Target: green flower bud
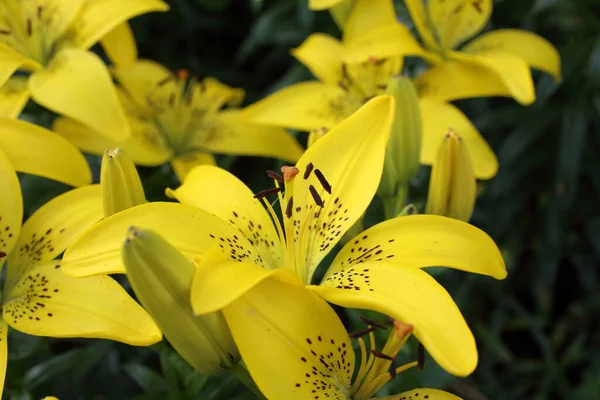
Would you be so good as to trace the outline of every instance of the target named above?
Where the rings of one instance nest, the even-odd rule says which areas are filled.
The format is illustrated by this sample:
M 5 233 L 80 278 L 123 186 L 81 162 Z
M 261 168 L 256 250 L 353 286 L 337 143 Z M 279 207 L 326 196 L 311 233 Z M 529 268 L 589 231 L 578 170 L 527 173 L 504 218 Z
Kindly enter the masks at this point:
M 469 222 L 473 211 L 476 197 L 476 181 L 471 160 L 465 143 L 455 131 L 449 130 L 440 144 L 435 161 L 432 168 L 426 213 L 441 215 Z
M 202 374 L 217 374 L 233 368 L 240 361 L 240 356 L 225 320 L 221 312 L 217 312 L 196 316 L 192 310 L 190 302 L 190 290 L 196 266 L 176 249 L 154 232 L 146 230 L 139 230 L 132 227 L 122 250 L 122 254 L 127 276 L 138 299 L 179 354 L 194 368 Z
M 105 217 L 146 202 L 145 196 L 141 181 L 134 164 L 131 158 L 121 149 L 117 149 L 113 150 L 106 150 L 102 160 L 100 182 L 101 183 L 104 212 Z

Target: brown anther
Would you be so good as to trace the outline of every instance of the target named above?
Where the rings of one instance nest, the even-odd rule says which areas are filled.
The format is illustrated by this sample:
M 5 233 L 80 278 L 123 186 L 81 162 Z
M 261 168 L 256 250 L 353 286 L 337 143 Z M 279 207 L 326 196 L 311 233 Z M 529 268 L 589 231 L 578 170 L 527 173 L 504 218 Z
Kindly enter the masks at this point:
M 315 169 L 315 174 L 317 178 L 327 193 L 331 194 L 332 193 L 331 189 L 332 190 L 331 186 L 326 179 L 322 173 L 319 169 Z
M 403 322 L 399 320 L 394 320 L 394 328 L 396 332 L 396 334 L 398 338 L 402 338 L 407 335 L 411 333 L 414 329 L 412 325 Z
M 288 218 L 291 218 L 293 209 L 293 197 L 290 197 L 288 201 L 285 213 Z
M 379 61 L 377 57 L 373 56 L 369 56 L 368 58 L 368 62 L 371 64 L 375 64 Z
M 395 360 L 394 359 L 394 358 L 383 353 L 375 349 L 371 349 L 370 351 L 375 357 L 391 361 Z
M 272 188 L 268 189 L 262 190 L 256 193 L 253 197 L 260 200 L 261 199 L 268 196 L 279 193 L 282 190 L 279 188 Z
M 277 181 L 283 184 L 284 182 L 283 178 L 280 174 L 275 171 L 271 170 L 267 170 L 267 175 L 268 177 Z
M 423 370 L 425 361 L 425 350 L 424 346 L 420 343 L 419 342 L 418 349 L 418 368 L 421 372 Z
M 312 163 L 308 163 L 310 164 L 307 164 L 303 177 L 304 180 L 308 179 L 310 175 L 313 170 L 314 166 Z
M 309 190 L 315 202 L 318 206 L 323 207 L 324 205 L 324 203 L 317 191 L 313 185 L 309 185 Z
M 7 254 L 5 252 L 1 251 L 0 252 L 0 258 L 3 258 L 7 256 Z
M 179 80 L 187 80 L 187 79 L 189 76 L 189 70 L 183 68 L 178 70 L 177 70 L 175 74 Z
M 40 19 L 41 19 L 43 7 L 42 6 L 38 6 L 37 9 L 37 18 Z
M 374 327 L 371 327 L 361 330 L 349 335 L 352 338 L 359 338 L 369 333 L 374 331 L 375 329 Z
M 392 360 L 389 369 L 389 373 L 391 377 L 391 379 L 394 379 L 396 376 L 396 359 Z
M 157 83 L 157 86 L 162 86 L 171 81 L 175 78 L 174 75 L 170 74 L 168 75 Z
M 281 167 L 281 169 L 283 176 L 283 177 L 286 183 L 288 183 L 292 180 L 293 180 L 295 176 L 299 174 L 299 169 L 295 167 L 285 166 Z
M 26 23 L 27 23 L 26 27 L 27 31 L 27 35 L 30 36 L 32 35 L 32 22 L 30 18 L 28 18 Z
M 361 316 L 358 318 L 364 323 L 372 327 L 378 328 L 380 329 L 387 330 L 388 327 L 381 323 Z

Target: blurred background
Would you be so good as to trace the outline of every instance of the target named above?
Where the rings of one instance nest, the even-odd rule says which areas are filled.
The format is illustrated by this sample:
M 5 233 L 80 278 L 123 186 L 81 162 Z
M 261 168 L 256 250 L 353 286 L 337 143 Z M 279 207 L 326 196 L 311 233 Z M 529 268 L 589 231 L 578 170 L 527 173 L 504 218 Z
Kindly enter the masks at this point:
M 492 236 L 501 249 L 510 273 L 504 282 L 453 271 L 432 271 L 456 300 L 477 339 L 480 353 L 479 367 L 471 377 L 459 380 L 445 373 L 429 359 L 424 370 L 400 374 L 384 391 L 390 394 L 399 389 L 426 386 L 447 389 L 467 399 L 600 399 L 600 288 L 599 274 L 600 240 L 600 0 L 496 0 L 488 28 L 518 28 L 537 32 L 558 47 L 563 62 L 563 81 L 557 85 L 551 77 L 534 71 L 538 99 L 531 107 L 523 107 L 511 99 L 479 99 L 456 102 L 487 139 L 500 159 L 500 171 L 493 180 L 480 183 L 480 195 L 472 221 Z M 171 12 L 140 16 L 131 22 L 138 41 L 140 57 L 153 59 L 174 70 L 187 67 L 200 77 L 214 76 L 226 84 L 245 89 L 247 105 L 288 84 L 312 78 L 311 73 L 288 53 L 313 32 L 325 32 L 339 37 L 340 32 L 327 12 L 309 12 L 306 0 L 170 0 Z M 51 394 L 66 399 L 253 399 L 233 377 L 200 377 L 164 342 L 147 350 L 99 340 L 48 340 L 12 331 L 5 399 L 36 399 Z M 256 191 L 271 186 L 263 171 L 281 166 L 277 161 L 262 158 L 219 156 L 219 165 L 232 171 Z M 69 187 L 41 178 L 21 176 L 27 215 Z M 156 169 L 139 168 L 149 200 L 165 200 L 164 188 L 179 185 L 168 166 Z M 422 205 L 427 191 L 429 168 L 422 167 L 411 192 L 417 205 Z M 31 103 L 23 116 L 47 127 L 55 116 Z M 367 225 L 382 218 L 377 201 L 369 211 Z M 396 1 L 400 20 L 410 25 L 410 19 L 402 1 Z M 97 183 L 100 159 L 90 156 Z M 341 314 L 346 322 L 356 319 L 352 311 Z M 306 133 L 296 133 L 301 143 L 306 144 Z

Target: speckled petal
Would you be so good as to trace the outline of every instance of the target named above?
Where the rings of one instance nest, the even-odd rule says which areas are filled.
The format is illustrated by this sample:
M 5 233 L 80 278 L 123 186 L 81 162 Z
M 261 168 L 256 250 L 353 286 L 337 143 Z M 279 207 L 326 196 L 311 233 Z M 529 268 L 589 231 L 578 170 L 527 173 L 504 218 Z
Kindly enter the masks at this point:
M 282 262 L 281 245 L 277 232 L 270 217 L 262 204 L 257 199 L 253 198 L 253 193 L 242 181 L 226 170 L 212 166 L 200 166 L 195 168 L 190 172 L 181 186 L 175 190 L 167 189 L 167 194 L 177 199 L 182 203 L 198 207 L 218 216 L 233 226 L 254 245 L 271 269 L 280 267 Z
M 354 368 L 354 353 L 349 337 L 337 315 L 328 304 L 303 287 L 281 282 L 273 279 L 266 279 L 239 299 L 224 309 L 226 319 L 243 358 L 253 379 L 267 398 L 296 400 L 317 399 L 346 400 L 350 399 L 350 381 Z
M 373 400 L 462 400 L 461 398 L 450 393 L 441 390 L 425 388 L 418 388 L 396 395 L 381 397 L 373 398 Z
M 0 265 L 4 262 L 5 258 L 11 251 L 17 242 L 21 226 L 23 215 L 23 208 L 22 195 L 18 178 L 14 169 L 6 155 L 0 149 L 0 193 L 3 193 L 0 197 Z
M 25 274 L 37 264 L 52 260 L 64 251 L 83 232 L 104 216 L 103 211 L 100 185 L 91 185 L 72 190 L 53 199 L 37 210 L 27 221 L 23 226 L 14 250 L 9 256 L 5 286 L 5 290 L 10 290 L 12 286 L 16 284 L 19 277 Z

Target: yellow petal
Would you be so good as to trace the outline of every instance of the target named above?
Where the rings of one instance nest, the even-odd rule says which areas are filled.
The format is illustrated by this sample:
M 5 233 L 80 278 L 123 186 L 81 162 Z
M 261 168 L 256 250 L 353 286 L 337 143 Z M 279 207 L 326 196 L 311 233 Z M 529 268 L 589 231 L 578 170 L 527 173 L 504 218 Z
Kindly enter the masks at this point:
M 224 251 L 228 256 L 233 248 L 241 254 L 248 253 L 247 259 L 252 262 L 258 260 L 258 254 L 252 245 L 231 226 L 219 218 L 196 207 L 183 204 L 155 202 L 141 205 L 128 209 L 104 219 L 96 224 L 81 236 L 68 248 L 63 257 L 62 263 L 63 271 L 72 276 L 85 276 L 112 273 L 125 273 L 121 260 L 121 247 L 128 229 L 131 225 L 158 232 L 172 245 L 189 257 L 203 254 L 220 244 L 224 244 Z
M 46 129 L 24 121 L 5 118 L 0 118 L 0 146 L 17 171 L 28 173 L 60 181 L 73 186 L 81 186 L 91 182 L 91 171 L 83 155 L 65 139 Z
M 378 59 L 410 55 L 422 57 L 436 61 L 439 57 L 432 53 L 426 52 L 407 28 L 400 24 L 395 23 L 381 26 L 355 39 L 351 42 L 346 44 L 344 51 L 344 60 L 351 63 L 362 62 L 374 58 Z
M 420 104 L 421 113 L 423 124 L 423 137 L 420 157 L 421 163 L 428 165 L 432 165 L 435 159 L 437 150 L 442 139 L 449 129 L 452 129 L 459 134 L 469 150 L 474 170 L 475 176 L 479 179 L 491 179 L 496 175 L 498 168 L 498 161 L 496 156 L 490 147 L 474 125 L 470 121 L 459 109 L 451 104 L 434 101 L 427 99 L 421 99 Z
M 166 241 L 152 231 L 144 231 L 132 229 L 130 235 L 123 246 L 123 259 L 129 280 L 137 297 L 156 322 L 176 351 L 198 371 L 203 374 L 218 374 L 231 367 L 239 361 L 239 355 L 222 314 L 217 313 L 201 316 L 195 316 L 190 305 L 190 288 L 196 267 L 191 262 Z
M 154 11 L 167 11 L 170 7 L 162 1 L 156 0 L 129 0 L 125 2 L 118 0 L 105 0 L 103 1 L 86 1 L 84 6 L 79 15 L 76 22 L 65 36 L 68 38 L 68 43 L 77 48 L 88 49 L 120 24 L 136 16 Z
M 212 77 L 209 77 L 204 79 L 193 87 L 194 91 L 192 98 L 192 107 L 200 108 L 201 109 L 208 113 L 216 112 L 221 109 L 224 105 L 239 106 L 242 102 L 245 94 L 242 89 L 234 88 L 224 84 Z
M 183 203 L 200 208 L 227 221 L 243 235 L 250 239 L 269 267 L 274 268 L 282 266 L 281 246 L 277 232 L 269 215 L 260 201 L 254 198 L 252 192 L 242 181 L 226 170 L 212 166 L 200 166 L 192 170 L 187 176 L 183 184 L 175 190 L 167 189 L 167 194 Z
M 522 30 L 512 29 L 501 29 L 488 32 L 475 39 L 463 48 L 462 51 L 477 54 L 481 52 L 494 51 L 507 52 L 522 59 L 531 67 L 542 70 L 551 74 L 557 82 L 561 80 L 561 65 L 560 56 L 556 48 L 548 41 L 542 37 L 534 33 Z
M 29 91 L 27 78 L 19 76 L 9 79 L 0 89 L 0 117 L 16 118 L 21 112 L 29 99 Z
M 414 326 L 413 333 L 443 369 L 457 376 L 467 376 L 476 368 L 478 357 L 474 338 L 458 308 L 446 290 L 423 270 L 409 266 L 397 266 L 386 263 L 368 261 L 328 275 L 319 285 L 309 287 L 327 301 L 344 307 L 373 310 Z M 405 216 L 397 218 L 409 218 Z
M 100 175 L 100 182 L 102 190 L 102 195 L 104 215 L 108 216 L 146 202 L 144 190 L 139 176 L 132 160 L 124 150 L 118 148 L 114 150 L 106 150 L 102 160 Z
M 83 232 L 103 217 L 101 190 L 100 185 L 90 185 L 67 192 L 51 200 L 36 211 L 22 227 L 16 247 L 19 251 L 12 252 L 8 258 L 7 274 L 4 289 L 9 290 L 17 284 L 18 276 L 28 273 L 34 264 L 49 262 L 60 254 Z
M 137 61 L 132 65 L 128 67 L 124 66 L 112 69 L 112 72 L 119 84 L 124 88 L 127 95 L 131 97 L 138 106 L 143 105 L 147 105 L 147 99 L 148 95 L 156 93 L 160 82 L 165 80 L 165 78 L 170 77 L 174 78 L 173 74 L 166 68 L 159 63 L 149 60 L 142 59 Z
M 34 100 L 47 108 L 91 127 L 100 134 L 117 141 L 122 141 L 129 136 L 129 128 L 125 114 L 119 102 L 109 73 L 99 57 L 90 52 L 68 48 L 60 51 L 55 57 L 47 68 L 32 75 L 29 81 L 29 89 Z
M 5 321 L 0 319 L 0 397 L 2 397 L 7 368 L 8 352 L 7 339 L 8 327 Z
M 326 274 L 325 278 L 350 266 L 363 262 L 379 261 L 396 265 L 417 268 L 436 266 L 444 266 L 470 272 L 491 276 L 497 279 L 505 279 L 507 272 L 500 251 L 492 239 L 484 232 L 468 223 L 445 217 L 430 215 L 412 215 L 399 217 L 380 223 L 368 229 L 347 243 L 335 258 Z
M 291 53 L 302 63 L 320 80 L 325 83 L 333 84 L 337 84 L 340 80 L 342 76 L 342 59 L 343 47 L 340 41 L 329 35 L 318 33 L 314 33 L 307 38 L 299 47 L 292 50 Z
M 224 309 L 224 313 L 236 343 L 252 377 L 266 398 L 279 399 L 301 400 L 317 398 L 350 398 L 350 381 L 354 368 L 354 354 L 350 340 L 341 322 L 331 307 L 303 287 L 268 279 L 263 281 L 239 299 Z
M 299 221 L 300 227 L 296 235 L 295 245 L 299 254 L 298 272 L 308 282 L 318 264 L 363 213 L 375 194 L 382 174 L 386 145 L 394 115 L 394 99 L 390 96 L 378 96 L 368 102 L 354 114 L 330 131 L 307 150 L 296 165 L 301 173 L 294 179 L 292 219 Z M 311 186 L 325 204 L 320 208 L 311 193 Z M 320 172 L 331 187 L 329 193 L 318 177 Z M 310 163 L 315 171 L 304 179 L 305 172 Z
M 34 71 L 40 69 L 41 66 L 38 62 L 23 56 L 11 48 L 5 45 L 0 43 L 0 86 L 5 84 L 11 77 L 17 69 L 21 68 Z
M 442 49 L 448 50 L 453 48 L 478 33 L 486 24 L 492 12 L 493 0 L 487 0 L 465 1 L 463 0 L 430 0 L 428 3 L 428 12 L 431 25 L 436 31 Z
M 529 106 L 535 99 L 535 93 L 530 70 L 526 62 L 520 58 L 505 52 L 489 52 L 484 55 L 479 54 L 475 55 L 454 52 L 451 59 L 436 65 L 428 70 L 417 78 L 416 83 L 421 97 L 425 97 L 439 101 L 447 101 L 475 97 L 498 96 L 512 97 L 521 104 Z
M 23 215 L 23 208 L 22 195 L 18 178 L 16 173 L 11 163 L 4 153 L 0 149 L 0 193 L 3 193 L 0 197 L 0 265 L 4 262 L 6 256 L 11 252 L 17 241 L 21 226 Z
M 435 50 L 439 47 L 434 38 L 433 32 L 431 31 L 424 5 L 423 0 L 405 0 L 405 4 L 410 14 L 413 23 L 417 29 L 422 40 L 428 49 Z
M 296 162 L 302 154 L 304 150 L 294 137 L 283 128 L 262 126 L 245 122 L 240 118 L 241 110 L 227 110 L 217 114 L 213 119 L 206 118 L 205 124 L 206 134 L 198 141 L 194 143 L 211 152 L 217 153 L 272 157 L 292 163 Z
M 138 346 L 148 346 L 161 340 L 162 334 L 149 315 L 127 293 L 118 283 L 108 276 L 102 276 L 82 278 L 73 278 L 62 273 L 60 266 L 60 260 L 36 265 L 21 276 L 17 284 L 3 295 L 2 315 L 6 322 L 15 329 L 31 335 L 57 337 L 103 338 Z
M 343 0 L 309 0 L 309 8 L 312 10 L 324 10 L 332 7 L 342 1 Z
M 137 48 L 134 36 L 132 30 L 127 22 L 123 22 L 115 27 L 102 38 L 101 43 L 104 50 L 111 61 L 118 67 L 129 67 L 133 65 L 137 58 Z
M 343 40 L 344 44 L 348 44 L 381 26 L 396 24 L 396 17 L 392 0 L 355 0 L 353 8 L 347 20 L 343 30 Z
M 180 182 L 183 182 L 190 171 L 194 168 L 201 165 L 216 165 L 216 161 L 214 157 L 209 153 L 199 152 L 190 152 L 178 156 L 171 160 L 171 165 Z
M 144 120 L 131 115 L 128 117 L 131 136 L 123 141 L 119 142 L 99 135 L 96 131 L 72 119 L 63 117 L 56 118 L 53 123 L 52 129 L 84 152 L 100 155 L 107 149 L 118 147 L 127 151 L 136 164 L 147 166 L 156 166 L 165 163 L 172 155 L 171 151 L 167 149 L 163 145 L 155 126 L 151 121 Z
M 396 395 L 381 397 L 374 398 L 373 400 L 394 400 L 419 399 L 424 398 L 430 400 L 462 400 L 461 398 L 456 396 L 452 394 L 441 390 L 425 388 L 418 388 L 420 389 L 415 389 Z
M 250 123 L 279 126 L 307 131 L 324 127 L 331 128 L 336 125 L 359 108 L 361 104 L 352 99 L 339 86 L 329 85 L 314 81 L 309 81 L 289 86 L 245 108 L 242 113 L 242 118 Z

